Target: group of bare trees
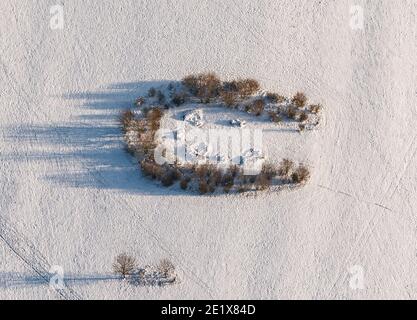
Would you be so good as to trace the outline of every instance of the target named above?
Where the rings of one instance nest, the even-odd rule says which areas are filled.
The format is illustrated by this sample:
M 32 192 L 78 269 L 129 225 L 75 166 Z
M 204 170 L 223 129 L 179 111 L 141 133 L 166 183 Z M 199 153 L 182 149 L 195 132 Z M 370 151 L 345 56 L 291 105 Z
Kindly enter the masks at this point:
M 145 266 L 144 268 L 138 267 L 137 263 L 135 258 L 125 253 L 121 253 L 116 257 L 112 266 L 114 273 L 124 280 L 127 279 L 131 280 L 131 283 L 138 284 L 157 284 L 159 285 L 168 283 L 172 283 L 176 280 L 175 267 L 171 261 L 167 259 L 162 259 L 156 267 Z

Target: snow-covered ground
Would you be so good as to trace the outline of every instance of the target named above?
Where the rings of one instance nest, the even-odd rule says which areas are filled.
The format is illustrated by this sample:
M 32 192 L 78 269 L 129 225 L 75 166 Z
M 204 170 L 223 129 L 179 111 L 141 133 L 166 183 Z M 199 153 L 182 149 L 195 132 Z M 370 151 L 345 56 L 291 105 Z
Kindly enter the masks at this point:
M 127 1 L 93 0 L 5 0 L 0 5 L 0 299 L 57 299 L 61 298 L 110 299 L 258 298 L 275 299 L 417 298 L 417 250 L 415 213 L 417 201 L 416 60 L 416 27 L 417 2 L 413 0 L 316 0 L 312 1 L 162 0 Z M 115 120 L 120 109 L 130 105 L 138 95 L 165 81 L 181 79 L 186 74 L 209 70 L 217 72 L 222 78 L 251 77 L 261 80 L 262 87 L 288 96 L 302 89 L 313 102 L 324 104 L 324 121 L 319 130 L 301 135 L 290 130 L 265 131 L 265 144 L 280 155 L 308 163 L 312 168 L 312 178 L 307 186 L 293 191 L 247 196 L 200 196 L 161 188 L 142 177 L 133 159 L 124 152 L 121 135 Z M 136 256 L 141 265 L 154 264 L 163 258 L 170 258 L 177 267 L 179 283 L 166 287 L 137 287 L 115 280 L 111 268 L 114 257 L 124 251 Z M 71 288 L 55 291 L 45 281 L 52 265 L 62 266 Z M 50 7 L 58 3 L 64 5 L 64 30 L 50 30 Z M 364 10 L 364 30 L 352 30 L 350 22 L 352 5 L 361 5 Z M 363 271 L 364 290 L 352 290 L 350 271 Z

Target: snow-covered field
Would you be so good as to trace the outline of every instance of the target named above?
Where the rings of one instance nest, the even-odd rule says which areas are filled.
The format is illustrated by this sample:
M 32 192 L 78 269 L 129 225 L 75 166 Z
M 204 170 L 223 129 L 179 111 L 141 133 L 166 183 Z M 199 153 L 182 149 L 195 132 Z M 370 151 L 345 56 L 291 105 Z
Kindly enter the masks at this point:
M 162 0 L 127 1 L 93 0 L 4 0 L 0 5 L 0 299 L 48 299 L 71 298 L 98 299 L 192 299 L 203 298 L 234 299 L 316 299 L 417 298 L 417 258 L 416 221 L 417 189 L 416 34 L 417 1 L 411 0 L 316 0 L 312 1 Z M 295 191 L 261 194 L 257 196 L 202 196 L 161 188 L 142 177 L 133 159 L 124 152 L 122 138 L 116 122 L 118 112 L 151 86 L 201 71 L 216 71 L 222 78 L 251 77 L 261 80 L 262 87 L 288 96 L 301 89 L 315 102 L 325 105 L 323 123 L 319 130 L 302 135 L 289 131 L 265 132 L 265 144 L 280 155 L 307 162 L 312 168 L 312 177 L 308 185 Z M 115 256 L 124 251 L 136 256 L 140 265 L 155 264 L 162 258 L 170 258 L 177 267 L 179 283 L 166 287 L 136 287 L 113 279 L 111 266 Z M 56 291 L 46 283 L 47 273 L 53 265 L 62 266 L 70 288 Z M 63 4 L 65 20 L 63 30 L 50 30 L 50 6 Z M 350 25 L 352 4 L 364 8 L 364 30 L 353 30 Z M 363 270 L 364 289 L 353 290 L 350 286 Z

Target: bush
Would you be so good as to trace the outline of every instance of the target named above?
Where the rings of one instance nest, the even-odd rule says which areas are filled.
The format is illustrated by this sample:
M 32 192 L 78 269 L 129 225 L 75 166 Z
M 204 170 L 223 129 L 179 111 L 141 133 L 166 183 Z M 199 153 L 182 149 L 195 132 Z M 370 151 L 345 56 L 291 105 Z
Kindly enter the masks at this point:
M 231 91 L 223 91 L 221 94 L 222 99 L 226 106 L 231 107 L 235 106 L 237 102 L 237 95 L 235 92 Z
M 199 185 L 199 190 L 200 194 L 206 194 L 209 190 L 209 186 L 205 179 L 201 179 L 203 180 L 200 180 Z
M 185 77 L 182 81 L 183 85 L 188 88 L 191 93 L 196 96 L 200 98 L 202 102 L 210 102 L 210 99 L 215 97 L 219 95 L 219 93 L 221 86 L 221 82 L 215 73 L 210 72 L 208 73 L 204 73 L 197 75 L 192 75 Z
M 122 126 L 122 130 L 126 133 L 129 126 L 134 119 L 135 117 L 134 113 L 130 110 L 126 110 L 122 111 L 119 117 L 119 121 Z
M 308 168 L 302 165 L 300 165 L 294 172 L 291 176 L 293 182 L 298 184 L 300 183 L 304 183 L 309 179 L 310 175 Z
M 287 177 L 289 176 L 294 167 L 294 162 L 288 159 L 283 159 L 280 164 L 278 171 L 278 173 L 280 176 Z
M 264 173 L 260 173 L 256 178 L 255 183 L 256 190 L 265 190 L 269 188 L 271 186 L 272 180 L 268 175 Z
M 183 178 L 182 180 L 181 178 L 180 185 L 181 189 L 186 190 L 188 187 L 189 181 L 187 179 Z
M 295 108 L 293 107 L 289 107 L 287 111 L 287 114 L 288 118 L 293 119 L 295 119 L 297 114 L 297 112 Z
M 301 132 L 305 131 L 306 127 L 306 125 L 304 124 L 299 124 L 298 128 L 299 126 L 299 132 Z
M 299 108 L 301 108 L 305 106 L 307 101 L 307 98 L 305 94 L 301 92 L 297 92 L 293 98 L 292 101 L 293 104 Z
M 266 98 L 272 103 L 283 103 L 285 101 L 285 97 L 276 93 L 268 92 L 267 91 Z
M 148 96 L 151 97 L 155 97 L 155 96 L 157 92 L 155 88 L 151 87 L 148 91 Z
M 113 264 L 113 271 L 114 273 L 119 275 L 123 278 L 126 278 L 127 275 L 132 274 L 136 266 L 135 263 L 136 263 L 135 258 L 134 258 L 130 256 L 125 253 L 122 253 L 116 257 L 115 261 Z
M 161 182 L 163 186 L 168 187 L 173 185 L 175 180 L 175 173 L 172 171 L 168 169 L 163 174 L 161 178 Z
M 319 104 L 317 105 L 310 105 L 309 107 L 309 111 L 314 114 L 316 114 L 320 112 L 322 108 L 323 107 Z
M 282 122 L 283 119 L 282 118 L 277 112 L 272 111 L 268 113 L 270 114 L 269 115 L 271 119 L 271 121 L 277 123 Z
M 265 175 L 267 178 L 271 180 L 273 177 L 277 176 L 278 172 L 278 171 L 274 165 L 269 163 L 264 163 L 262 167 L 261 174 Z
M 258 81 L 253 79 L 242 79 L 244 80 L 240 80 L 236 81 L 236 85 L 239 93 L 242 98 L 246 98 L 254 94 L 260 89 L 260 85 Z
M 175 272 L 175 268 L 173 264 L 170 260 L 166 259 L 162 259 L 159 264 L 158 266 L 158 270 L 163 276 L 167 278 L 174 275 Z
M 259 116 L 263 113 L 265 104 L 263 100 L 262 99 L 258 99 L 256 100 L 255 100 L 251 106 L 251 107 L 250 111 L 257 116 Z
M 186 99 L 186 94 L 183 92 L 179 93 L 177 93 L 173 96 L 172 101 L 176 106 L 179 106 L 185 103 Z
M 308 120 L 308 117 L 307 113 L 303 112 L 302 112 L 299 117 L 299 121 L 302 122 L 304 122 Z

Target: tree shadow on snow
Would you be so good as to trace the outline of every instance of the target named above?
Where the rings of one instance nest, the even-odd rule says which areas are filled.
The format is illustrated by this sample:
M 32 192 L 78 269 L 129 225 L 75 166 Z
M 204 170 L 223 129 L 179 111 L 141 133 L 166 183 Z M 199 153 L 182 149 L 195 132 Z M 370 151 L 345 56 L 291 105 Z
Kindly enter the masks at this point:
M 182 195 L 195 196 L 175 186 L 168 188 L 162 187 L 157 182 L 142 176 L 137 159 L 126 152 L 122 134 L 118 122 L 118 116 L 122 110 L 133 107 L 135 99 L 140 96 L 145 96 L 150 88 L 166 87 L 170 83 L 175 84 L 175 81 L 148 81 L 144 82 L 116 83 L 102 90 L 94 92 L 81 92 L 64 94 L 63 98 L 70 103 L 56 108 L 74 107 L 74 100 L 76 105 L 86 112 L 69 123 L 58 124 L 52 123 L 46 126 L 23 125 L 10 131 L 9 138 L 15 143 L 28 142 L 42 151 L 36 152 L 26 152 L 22 155 L 2 155 L 2 158 L 17 161 L 33 161 L 51 160 L 55 162 L 58 170 L 51 168 L 51 172 L 44 177 L 48 182 L 79 188 L 112 189 L 131 193 L 147 195 Z
M 0 272 L 0 288 L 20 288 L 35 287 L 49 285 L 49 281 L 37 275 L 28 273 L 8 272 Z M 83 275 L 65 275 L 64 282 L 67 285 L 89 285 L 100 282 L 105 282 L 120 281 L 120 277 L 115 275 L 97 274 L 85 274 Z

